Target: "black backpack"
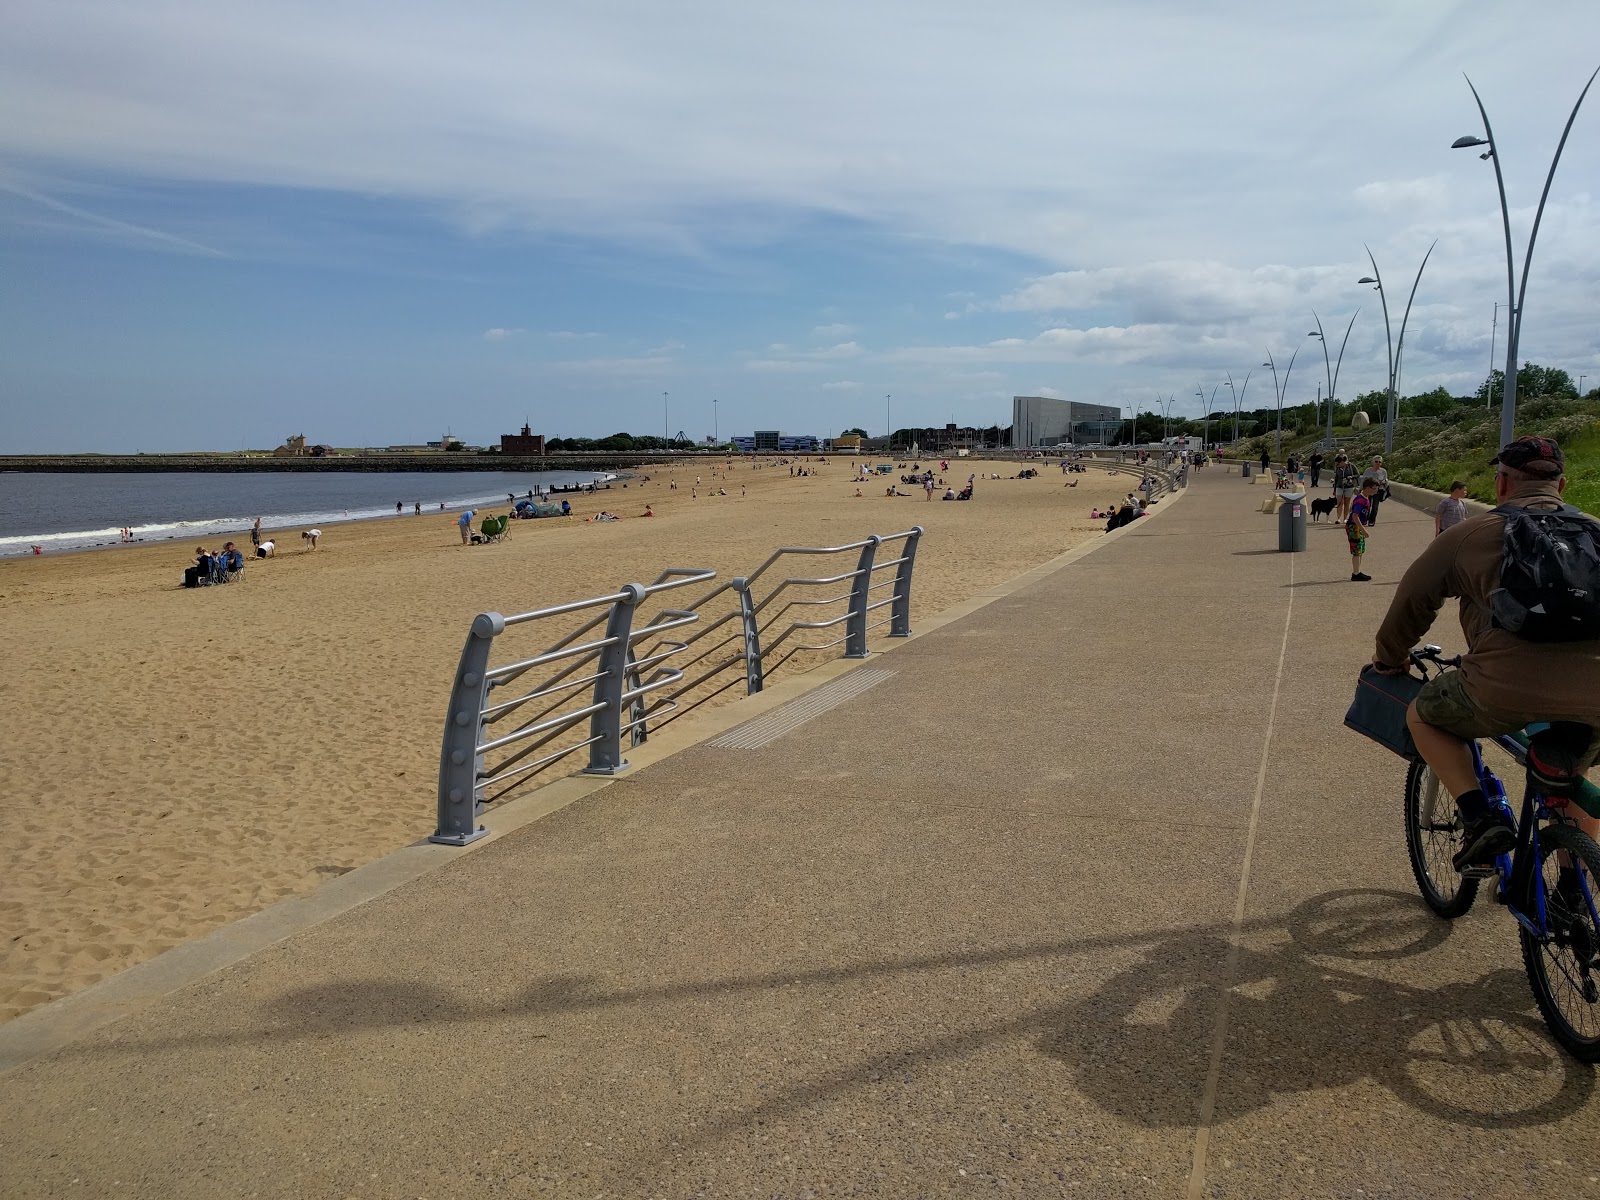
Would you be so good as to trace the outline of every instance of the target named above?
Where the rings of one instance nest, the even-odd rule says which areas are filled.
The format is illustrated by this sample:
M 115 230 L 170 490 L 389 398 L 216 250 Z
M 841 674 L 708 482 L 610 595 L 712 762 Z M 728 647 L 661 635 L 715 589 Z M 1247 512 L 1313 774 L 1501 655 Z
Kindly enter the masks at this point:
M 1565 503 L 1553 509 L 1532 509 L 1506 503 L 1491 510 L 1504 519 L 1503 559 L 1498 587 L 1489 594 L 1493 625 L 1535 643 L 1600 640 L 1600 523 Z

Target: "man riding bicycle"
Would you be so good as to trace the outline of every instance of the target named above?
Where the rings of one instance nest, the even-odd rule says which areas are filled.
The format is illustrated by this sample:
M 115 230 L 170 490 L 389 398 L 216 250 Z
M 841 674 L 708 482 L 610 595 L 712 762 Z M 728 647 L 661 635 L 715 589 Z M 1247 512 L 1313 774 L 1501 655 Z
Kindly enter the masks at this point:
M 1373 665 L 1384 673 L 1405 674 L 1410 649 L 1426 634 L 1447 597 L 1459 597 L 1459 618 L 1467 645 L 1458 670 L 1442 672 L 1425 684 L 1408 709 L 1408 724 L 1418 751 L 1453 798 L 1465 826 L 1461 849 L 1453 858 L 1457 870 L 1486 866 L 1515 845 L 1515 825 L 1507 810 L 1491 808 L 1479 786 L 1468 741 L 1518 730 L 1533 722 L 1572 721 L 1591 727 L 1590 742 L 1578 765 L 1581 770 L 1600 760 L 1600 640 L 1533 641 L 1510 631 L 1492 618 L 1507 556 L 1505 530 L 1510 516 L 1492 512 L 1462 522 L 1439 534 L 1406 572 L 1377 635 Z M 1553 440 L 1526 436 L 1508 444 L 1494 460 L 1496 505 L 1539 511 L 1560 509 L 1566 483 L 1562 450 Z M 1580 823 L 1591 836 L 1600 831 L 1600 823 L 1586 818 Z M 1600 522 L 1570 510 L 1572 516 L 1600 530 Z

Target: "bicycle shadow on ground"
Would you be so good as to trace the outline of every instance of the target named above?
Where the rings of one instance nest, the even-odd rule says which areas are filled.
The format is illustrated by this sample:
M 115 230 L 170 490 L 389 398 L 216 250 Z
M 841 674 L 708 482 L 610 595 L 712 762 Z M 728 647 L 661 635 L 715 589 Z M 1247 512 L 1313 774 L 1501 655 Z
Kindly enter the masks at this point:
M 1497 1128 L 1535 1126 L 1560 1121 L 1582 1107 L 1595 1091 L 1594 1069 L 1571 1059 L 1550 1040 L 1534 1007 L 1525 975 L 1511 968 L 1430 988 L 1402 982 L 1380 964 L 1429 954 L 1445 940 L 1450 929 L 1407 893 L 1354 888 L 1314 897 L 1298 907 L 1275 929 L 1252 928 L 1242 939 L 1229 1004 L 1226 1041 L 1215 1112 L 1218 1124 L 1271 1105 L 1276 1096 L 1376 1081 L 1408 1105 L 1450 1124 Z M 1218 1000 L 1217 963 L 1229 953 L 1228 939 L 1220 933 L 1173 937 L 1151 946 L 1141 961 L 1065 1011 L 1038 1043 L 1041 1051 L 1074 1062 L 1081 1091 L 1111 1113 L 1145 1126 L 1184 1126 L 1196 1123 L 1195 1083 L 1208 1069 Z M 1427 970 L 1407 970 L 1406 977 L 1428 977 Z M 1376 973 L 1360 970 L 1362 962 L 1380 966 Z

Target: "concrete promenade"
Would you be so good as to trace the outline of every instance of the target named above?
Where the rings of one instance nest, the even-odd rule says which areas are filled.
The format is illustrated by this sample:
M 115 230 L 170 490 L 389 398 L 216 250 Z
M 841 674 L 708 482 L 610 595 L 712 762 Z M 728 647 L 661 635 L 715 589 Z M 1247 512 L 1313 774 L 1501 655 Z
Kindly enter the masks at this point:
M 1487 899 L 1454 926 L 1433 919 L 1414 896 L 1401 829 L 1402 764 L 1341 727 L 1343 711 L 1397 578 L 1432 533 L 1430 517 L 1386 504 L 1366 561 L 1374 583 L 1352 584 L 1341 528 L 1312 527 L 1306 554 L 1276 553 L 1276 519 L 1255 511 L 1266 489 L 1206 467 L 1181 499 L 1019 589 L 838 676 L 873 685 L 762 745 L 759 727 L 730 747 L 693 744 L 477 849 L 420 849 L 447 864 L 0 1076 L 0 1197 L 936 1197 L 1495 1197 L 1600 1195 L 1600 1106 L 1593 1071 L 1566 1060 L 1543 1035 L 1522 971 L 1513 922 Z M 1433 639 L 1460 644 L 1451 609 Z

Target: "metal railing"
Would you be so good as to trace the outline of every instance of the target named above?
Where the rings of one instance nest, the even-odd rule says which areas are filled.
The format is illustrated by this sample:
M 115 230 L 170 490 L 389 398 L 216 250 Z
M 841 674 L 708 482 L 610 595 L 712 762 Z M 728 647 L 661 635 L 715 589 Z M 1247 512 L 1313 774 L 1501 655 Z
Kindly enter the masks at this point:
M 487 832 L 476 822 L 483 805 L 586 746 L 590 754 L 585 773 L 614 774 L 628 767 L 623 747 L 644 744 L 649 733 L 744 682 L 746 696 L 762 691 L 768 674 L 795 656 L 843 646 L 845 658 L 867 658 L 869 633 L 886 625 L 889 637 L 909 637 L 911 584 L 921 527 L 830 547 L 784 547 L 773 552 L 753 573 L 720 583 L 691 604 L 660 608 L 641 620 L 648 601 L 663 592 L 713 580 L 714 570 L 672 567 L 648 585 L 628 584 L 611 594 L 510 616 L 486 612 L 475 617 L 456 672 L 441 752 L 435 842 L 464 846 Z M 491 650 L 510 627 L 593 613 L 538 654 L 491 667 Z M 773 577 L 772 568 L 787 556 L 832 556 L 857 552 L 853 569 L 826 575 Z M 527 690 L 501 700 L 499 695 L 531 672 L 559 668 Z M 806 638 L 809 631 L 833 631 L 844 631 L 817 643 Z M 898 543 L 898 555 L 882 560 L 881 548 Z M 691 635 L 678 632 L 699 624 Z

